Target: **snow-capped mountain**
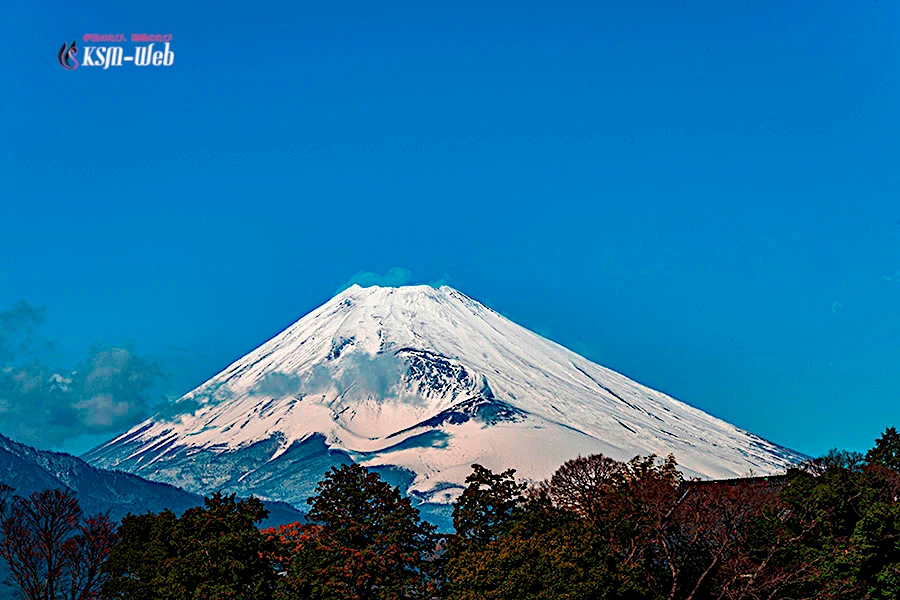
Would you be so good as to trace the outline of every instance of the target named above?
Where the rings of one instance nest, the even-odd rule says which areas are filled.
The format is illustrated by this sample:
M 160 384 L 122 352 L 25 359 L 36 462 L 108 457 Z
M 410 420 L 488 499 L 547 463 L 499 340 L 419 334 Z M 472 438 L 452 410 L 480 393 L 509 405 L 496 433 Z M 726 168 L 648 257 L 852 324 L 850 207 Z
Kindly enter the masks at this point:
M 474 462 L 496 470 L 515 468 L 519 477 L 536 481 L 549 476 L 561 463 L 580 454 L 601 453 L 623 461 L 638 455 L 674 453 L 686 475 L 713 478 L 774 473 L 803 457 L 596 364 L 520 326 L 451 287 L 412 286 L 396 288 L 353 286 L 324 304 L 160 413 L 85 455 L 96 466 L 121 469 L 201 493 L 221 489 L 289 502 L 300 508 L 328 466 L 352 460 L 376 469 L 422 503 L 447 504 L 458 495 Z

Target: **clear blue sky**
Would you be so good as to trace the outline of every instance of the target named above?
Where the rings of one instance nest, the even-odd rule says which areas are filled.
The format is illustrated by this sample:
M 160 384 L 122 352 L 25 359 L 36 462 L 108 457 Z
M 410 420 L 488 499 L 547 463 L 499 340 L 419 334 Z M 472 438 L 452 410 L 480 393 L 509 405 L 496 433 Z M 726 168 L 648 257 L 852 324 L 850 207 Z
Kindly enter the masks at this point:
M 834 446 L 863 450 L 886 425 L 900 425 L 900 72 L 900 7 L 893 1 L 554 3 L 385 3 L 101 2 L 14 2 L 4 8 L 4 89 L 0 104 L 0 308 L 22 299 L 48 309 L 42 334 L 55 342 L 59 362 L 77 362 L 90 343 L 127 344 L 165 364 L 169 393 L 183 393 L 329 297 L 356 272 L 408 268 L 415 283 L 442 278 L 519 322 L 593 359 L 779 443 L 813 455 Z M 55 61 L 60 44 L 88 33 L 172 33 L 173 67 L 64 70 Z M 89 442 L 78 437 L 64 446 L 78 452 Z

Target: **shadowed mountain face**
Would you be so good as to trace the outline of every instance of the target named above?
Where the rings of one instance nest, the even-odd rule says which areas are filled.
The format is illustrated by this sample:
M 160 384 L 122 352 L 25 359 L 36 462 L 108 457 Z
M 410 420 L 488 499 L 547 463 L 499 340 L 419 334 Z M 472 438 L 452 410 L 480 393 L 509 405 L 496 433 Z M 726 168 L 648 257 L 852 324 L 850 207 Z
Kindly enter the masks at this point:
M 16 494 L 23 496 L 47 489 L 69 489 L 75 492 L 85 514 L 108 513 L 112 519 L 118 520 L 128 513 L 158 512 L 164 509 L 169 509 L 178 514 L 191 507 L 203 505 L 203 497 L 166 484 L 149 481 L 128 473 L 95 468 L 78 458 L 67 454 L 37 450 L 0 435 L 0 482 L 13 487 Z M 299 512 L 286 505 L 268 504 L 271 524 L 290 522 L 303 518 Z
M 450 287 L 353 288 L 343 292 L 176 402 L 173 406 L 84 456 L 95 466 L 121 469 L 201 493 L 223 489 L 302 505 L 327 467 L 352 460 L 377 469 L 427 508 L 445 509 L 459 494 L 473 462 L 495 470 L 515 468 L 522 479 L 543 480 L 568 458 L 598 452 L 623 461 L 638 455 L 674 453 L 687 475 L 714 478 L 778 472 L 802 457 L 605 368 L 527 330 Z

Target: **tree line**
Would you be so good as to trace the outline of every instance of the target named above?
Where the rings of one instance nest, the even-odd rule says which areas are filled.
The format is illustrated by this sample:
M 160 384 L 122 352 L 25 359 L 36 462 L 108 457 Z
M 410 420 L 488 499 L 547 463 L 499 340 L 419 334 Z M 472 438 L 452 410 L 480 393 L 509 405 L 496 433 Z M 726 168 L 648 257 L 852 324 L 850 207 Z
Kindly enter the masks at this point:
M 261 500 L 217 493 L 179 516 L 169 511 L 126 516 L 116 528 L 104 514 L 85 518 L 71 493 L 55 489 L 17 498 L 7 486 L 0 488 L 0 556 L 7 562 L 11 589 L 27 600 L 300 600 L 532 600 L 781 600 L 807 598 L 835 600 L 887 600 L 900 598 L 900 434 L 889 427 L 866 454 L 835 451 L 790 469 L 783 475 L 714 482 L 684 480 L 673 457 L 637 457 L 625 464 L 598 454 L 566 461 L 547 481 L 530 486 L 516 480 L 512 469 L 498 474 L 475 464 L 462 493 L 453 505 L 453 534 L 439 534 L 400 491 L 357 464 L 331 469 L 317 487 L 305 521 L 263 530 L 257 526 L 268 515 Z

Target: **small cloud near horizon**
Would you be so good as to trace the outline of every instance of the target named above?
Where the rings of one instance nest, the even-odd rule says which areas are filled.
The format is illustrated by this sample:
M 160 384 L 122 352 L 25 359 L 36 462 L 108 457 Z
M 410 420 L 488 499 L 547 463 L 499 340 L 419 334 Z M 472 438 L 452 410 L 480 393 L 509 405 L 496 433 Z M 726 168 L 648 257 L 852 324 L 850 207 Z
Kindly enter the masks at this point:
M 898 271 L 891 275 L 882 276 L 882 280 L 890 282 L 899 283 L 900 283 L 900 271 Z
M 415 279 L 411 270 L 401 267 L 393 267 L 383 274 L 370 271 L 360 271 L 353 275 L 341 286 L 336 290 L 336 294 L 341 293 L 353 285 L 364 287 L 378 286 L 385 287 L 397 287 L 421 284 L 437 287 L 445 285 L 452 285 L 450 276 L 446 273 L 434 281 L 424 281 Z

